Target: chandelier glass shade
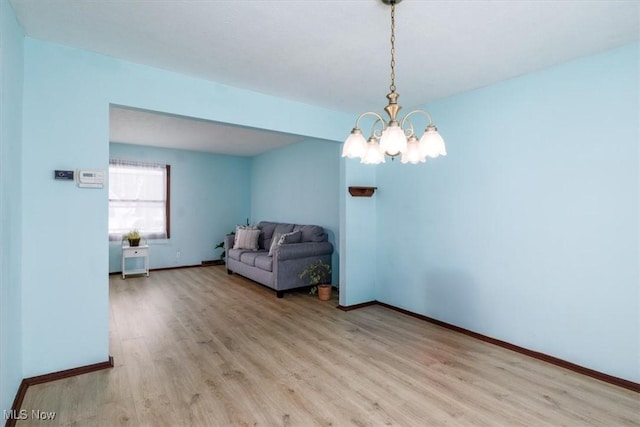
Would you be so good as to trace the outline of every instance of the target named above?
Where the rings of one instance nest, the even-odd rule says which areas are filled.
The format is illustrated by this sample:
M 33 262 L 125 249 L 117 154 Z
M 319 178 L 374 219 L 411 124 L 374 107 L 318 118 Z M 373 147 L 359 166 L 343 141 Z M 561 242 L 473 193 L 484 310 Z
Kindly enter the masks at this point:
M 389 117 L 388 121 L 384 119 L 377 113 L 370 111 L 363 113 L 357 118 L 355 126 L 343 145 L 342 157 L 353 158 L 360 158 L 363 164 L 377 164 L 385 162 L 385 155 L 393 159 L 397 156 L 401 156 L 401 162 L 415 164 L 425 162 L 427 157 L 446 156 L 446 150 L 444 142 L 432 120 L 430 114 L 422 110 L 414 110 L 398 121 L 397 115 L 401 107 L 396 101 L 399 96 L 396 92 L 395 79 L 395 5 L 402 0 L 381 0 L 386 4 L 390 4 L 391 8 L 391 77 L 390 92 L 387 96 L 388 104 L 384 109 Z M 428 124 L 423 135 L 418 139 L 414 131 L 414 127 L 409 118 L 414 115 L 423 115 L 428 119 Z M 372 116 L 374 120 L 369 139 L 365 139 L 359 124 L 361 119 L 368 116 Z

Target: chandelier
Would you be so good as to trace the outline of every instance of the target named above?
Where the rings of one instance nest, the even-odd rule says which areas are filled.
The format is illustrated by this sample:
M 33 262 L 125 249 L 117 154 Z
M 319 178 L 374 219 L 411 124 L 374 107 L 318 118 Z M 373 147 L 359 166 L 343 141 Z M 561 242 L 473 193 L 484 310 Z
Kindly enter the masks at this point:
M 361 163 L 368 164 L 377 164 L 385 162 L 385 155 L 392 159 L 401 154 L 401 162 L 414 164 L 425 162 L 427 157 L 435 158 L 446 153 L 444 142 L 432 120 L 428 112 L 421 110 L 414 110 L 410 112 L 402 119 L 398 119 L 398 113 L 401 107 L 397 102 L 399 95 L 396 91 L 395 80 L 395 5 L 402 0 L 380 0 L 384 3 L 391 6 L 391 59 L 390 92 L 387 96 L 388 104 L 384 109 L 390 118 L 386 122 L 380 115 L 375 112 L 370 111 L 362 113 L 357 119 L 354 127 L 345 142 L 342 153 L 342 157 L 353 158 L 361 158 Z M 420 139 L 416 136 L 413 125 L 409 119 L 412 115 L 425 115 L 429 123 Z M 364 116 L 373 116 L 374 120 L 369 139 L 366 141 L 358 124 Z

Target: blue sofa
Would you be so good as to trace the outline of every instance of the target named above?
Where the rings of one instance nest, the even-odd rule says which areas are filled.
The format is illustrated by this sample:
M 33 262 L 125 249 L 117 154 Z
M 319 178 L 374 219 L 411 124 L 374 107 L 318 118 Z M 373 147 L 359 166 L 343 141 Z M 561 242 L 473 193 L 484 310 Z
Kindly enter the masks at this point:
M 306 266 L 319 260 L 331 265 L 333 246 L 328 240 L 327 234 L 322 227 L 314 225 L 300 225 L 262 221 L 257 226 L 260 230 L 257 250 L 243 249 L 233 249 L 235 235 L 225 237 L 226 265 L 228 274 L 236 273 L 275 290 L 278 298 L 282 298 L 286 290 L 307 286 L 306 282 L 299 278 L 299 274 Z M 270 257 L 269 252 L 273 238 L 283 234 L 287 235 L 300 243 L 291 243 L 283 242 L 274 247 Z

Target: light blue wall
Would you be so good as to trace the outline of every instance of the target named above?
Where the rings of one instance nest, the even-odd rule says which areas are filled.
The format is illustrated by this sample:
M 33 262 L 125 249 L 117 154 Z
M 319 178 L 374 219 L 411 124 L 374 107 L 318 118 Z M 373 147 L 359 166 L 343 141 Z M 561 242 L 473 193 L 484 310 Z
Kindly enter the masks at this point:
M 339 212 L 338 205 L 339 183 L 340 143 L 323 140 L 311 140 L 270 151 L 253 158 L 251 172 L 251 222 L 270 221 L 319 225 L 325 228 L 329 235 L 329 241 L 334 245 L 333 268 L 334 283 L 337 283 L 339 275 Z
M 378 286 L 375 293 L 378 300 L 631 381 L 640 381 L 639 206 L 639 53 L 637 44 L 548 69 L 438 102 L 428 107 L 447 144 L 448 156 L 428 161 L 425 165 L 413 166 L 388 163 L 377 168 L 378 238 Z
M 106 239 L 108 197 L 107 190 L 79 189 L 73 183 L 53 181 L 53 169 L 97 168 L 107 170 L 109 154 L 109 104 L 116 104 L 332 140 L 339 139 L 353 119 L 348 115 L 139 65 L 84 51 L 27 38 L 24 42 L 25 64 L 24 78 L 23 153 L 23 207 L 22 236 L 25 242 L 22 253 L 23 343 L 23 376 L 27 377 L 105 361 L 108 356 L 108 273 L 109 245 Z M 82 236 L 80 244 L 75 237 Z
M 204 260 L 219 259 L 220 250 L 214 250 L 215 245 L 238 223 L 243 223 L 250 214 L 250 158 L 219 155 L 200 152 L 111 143 L 110 148 L 110 157 L 115 159 L 130 160 L 171 165 L 171 232 L 170 239 L 149 240 L 150 250 L 150 268 L 160 268 L 189 265 L 198 265 Z M 121 242 L 111 242 L 109 249 L 109 272 L 121 271 Z M 177 258 L 177 251 L 181 256 Z
M 377 271 L 377 265 L 378 261 L 376 249 L 378 244 L 377 225 L 377 206 L 379 190 L 371 197 L 352 197 L 348 191 L 348 186 L 365 186 L 376 187 L 376 168 L 370 165 L 359 164 L 359 160 L 343 158 L 340 164 L 340 195 L 339 204 L 341 212 L 340 219 L 340 265 L 342 266 L 340 278 L 341 291 L 340 296 L 340 305 L 345 306 L 354 305 L 375 300 L 375 289 L 378 282 Z
M 8 410 L 11 406 L 22 378 L 21 293 L 21 232 L 21 165 L 22 161 L 21 144 L 23 72 L 23 33 L 7 0 L 0 0 L 0 411 Z

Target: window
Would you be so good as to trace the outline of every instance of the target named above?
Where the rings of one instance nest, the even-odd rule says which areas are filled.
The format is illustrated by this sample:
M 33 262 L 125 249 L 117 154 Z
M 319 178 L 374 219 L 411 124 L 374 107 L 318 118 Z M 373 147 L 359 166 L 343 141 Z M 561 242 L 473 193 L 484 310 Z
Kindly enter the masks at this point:
M 123 235 L 134 229 L 138 230 L 142 236 L 148 239 L 168 239 L 170 235 L 170 223 L 169 219 L 170 203 L 170 165 L 153 164 L 116 160 L 110 160 L 109 165 L 109 240 L 121 240 Z

